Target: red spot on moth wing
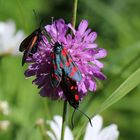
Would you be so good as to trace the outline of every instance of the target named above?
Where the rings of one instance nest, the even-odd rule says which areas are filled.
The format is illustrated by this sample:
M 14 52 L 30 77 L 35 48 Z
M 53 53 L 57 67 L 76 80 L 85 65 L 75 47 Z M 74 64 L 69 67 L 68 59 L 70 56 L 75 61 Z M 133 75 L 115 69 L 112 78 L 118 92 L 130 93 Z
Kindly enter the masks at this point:
M 54 59 L 55 59 L 55 54 L 53 53 L 51 53 L 51 58 Z
M 74 74 L 77 72 L 77 68 L 75 67 L 73 67 L 71 72 L 70 75 L 71 77 L 75 75 Z
M 55 77 L 58 81 L 59 79 L 57 75 L 56 74 Z
M 58 76 L 57 75 L 52 73 L 52 75 L 51 76 L 57 80 L 59 80 Z
M 75 95 L 75 100 L 78 101 L 79 101 L 79 97 L 76 93 Z
M 71 86 L 70 89 L 72 90 L 76 87 L 73 86 Z
M 57 69 L 57 65 L 53 64 L 54 71 L 55 70 Z
M 54 74 L 52 72 L 51 76 L 54 78 Z
M 68 67 L 70 67 L 70 65 L 72 61 L 71 57 L 69 60 L 68 58 L 68 61 L 64 64 Z
M 70 63 L 68 61 L 64 64 L 68 67 L 70 66 Z
M 60 67 L 63 68 L 63 65 L 61 61 L 60 63 Z
M 61 52 L 61 55 L 65 57 L 66 57 L 67 53 L 66 49 L 63 48 Z

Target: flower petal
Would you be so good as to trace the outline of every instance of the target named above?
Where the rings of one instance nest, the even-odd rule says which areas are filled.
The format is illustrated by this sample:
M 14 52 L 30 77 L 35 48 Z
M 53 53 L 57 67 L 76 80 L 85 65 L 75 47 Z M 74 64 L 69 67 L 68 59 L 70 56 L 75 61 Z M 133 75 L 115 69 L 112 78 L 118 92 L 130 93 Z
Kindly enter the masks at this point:
M 96 71 L 92 74 L 94 74 L 94 76 L 101 80 L 106 80 L 106 77 L 102 72 Z
M 84 82 L 80 82 L 78 85 L 78 90 L 83 93 L 86 93 L 87 91 L 87 89 Z
M 94 55 L 95 59 L 98 59 L 106 57 L 107 53 L 108 52 L 104 49 L 99 49 L 97 54 Z
M 92 121 L 92 126 L 93 124 L 92 128 L 89 122 L 86 128 L 85 137 L 84 135 L 84 140 L 98 140 L 98 134 L 100 131 L 102 127 L 103 120 L 101 116 L 99 115 L 95 115 L 97 116 L 93 117 L 91 121 Z
M 56 137 L 56 139 L 57 140 L 60 140 L 61 135 L 62 121 L 62 117 L 58 115 L 54 116 L 54 121 L 50 121 L 46 122 L 51 125 L 50 126 L 54 133 Z M 73 134 L 72 133 L 68 126 L 66 126 L 64 136 L 64 140 L 74 140 Z M 52 134 L 51 132 L 49 135 L 49 136 L 53 138 L 54 138 Z M 54 140 L 55 140 L 55 139 L 52 139 Z
M 74 140 L 74 138 L 72 132 L 69 128 L 69 127 L 66 126 L 65 130 L 64 139 L 65 140 Z
M 45 132 L 47 133 L 47 134 L 51 139 L 52 140 L 57 140 L 53 133 L 50 131 Z
M 60 140 L 61 135 L 60 131 L 61 133 L 61 126 L 59 126 L 57 122 L 53 121 L 47 121 L 47 124 L 49 124 L 52 130 L 55 135 L 57 140 Z M 62 117 L 60 121 L 62 122 Z
M 106 127 L 103 129 L 102 130 L 99 135 L 99 139 L 97 140 L 117 140 L 119 135 L 119 131 L 117 129 L 117 125 L 113 124 L 111 125 L 110 125 Z
M 92 62 L 97 66 L 100 68 L 103 68 L 104 66 L 105 65 L 98 60 L 93 60 Z
M 70 23 L 69 22 L 68 26 L 72 31 L 75 36 L 75 34 L 76 30 L 74 29 Z
M 87 44 L 89 45 L 85 48 L 91 49 L 92 47 L 92 49 L 97 48 L 97 44 Z
M 96 84 L 93 80 L 89 80 L 89 90 L 91 91 L 95 91 L 97 87 L 96 88 Z
M 87 20 L 82 20 L 78 28 L 78 33 L 81 35 L 83 35 L 86 30 L 88 26 L 88 24 Z
M 87 41 L 92 43 L 93 42 L 94 42 L 97 37 L 97 33 L 95 32 L 91 32 L 87 37 L 86 39 Z

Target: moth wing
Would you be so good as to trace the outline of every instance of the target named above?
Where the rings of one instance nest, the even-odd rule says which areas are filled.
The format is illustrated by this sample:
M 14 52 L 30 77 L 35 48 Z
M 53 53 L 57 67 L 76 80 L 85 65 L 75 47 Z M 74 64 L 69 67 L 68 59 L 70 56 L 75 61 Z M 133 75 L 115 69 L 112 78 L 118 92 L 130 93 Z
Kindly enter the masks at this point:
M 58 87 L 61 81 L 62 75 L 62 70 L 60 66 L 60 62 L 61 64 L 60 60 L 61 62 L 60 57 L 60 56 L 52 52 L 51 55 L 51 68 L 50 73 L 52 86 L 54 87 Z
M 61 60 L 63 64 L 64 67 L 63 68 L 66 75 L 70 78 L 74 80 L 79 82 L 80 81 L 82 80 L 82 76 L 80 71 L 79 70 L 77 66 L 74 62 L 71 56 L 67 50 L 63 48 L 62 51 L 61 56 Z
M 22 41 L 20 45 L 19 50 L 20 51 L 22 52 L 26 50 L 31 49 L 31 44 L 34 42 L 32 41 L 36 39 L 37 40 L 36 38 L 38 38 L 38 35 L 36 35 L 40 32 L 40 28 L 39 28 L 34 31 L 27 37 Z
M 31 43 L 31 42 L 35 35 L 34 32 L 33 33 L 23 40 L 20 45 L 19 50 L 19 51 L 23 52 L 24 50 L 29 49 L 29 47 Z
M 76 81 L 72 79 L 65 75 L 65 72 L 63 72 L 62 79 L 61 83 L 60 84 L 61 87 L 65 96 L 66 96 L 66 98 L 70 105 L 75 108 L 75 109 L 79 107 L 79 98 L 77 85 Z M 65 70 L 61 70 L 63 71 Z
M 33 51 L 37 49 L 35 48 L 33 48 L 35 43 L 36 43 L 36 42 L 38 38 L 38 36 L 36 35 L 31 38 L 30 39 L 30 43 L 29 41 L 27 46 L 26 47 L 28 48 L 24 50 L 24 52 L 22 60 L 22 66 L 23 66 L 27 58 L 30 54 L 32 54 Z M 27 39 L 27 38 L 26 37 L 26 39 Z

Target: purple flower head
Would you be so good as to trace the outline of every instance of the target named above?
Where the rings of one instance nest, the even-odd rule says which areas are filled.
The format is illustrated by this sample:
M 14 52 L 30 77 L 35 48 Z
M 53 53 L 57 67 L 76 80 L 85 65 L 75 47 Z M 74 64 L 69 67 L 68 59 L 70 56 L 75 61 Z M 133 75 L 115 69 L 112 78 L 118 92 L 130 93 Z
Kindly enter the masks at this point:
M 32 76 L 36 76 L 35 80 L 32 82 L 35 84 L 40 88 L 40 95 L 43 96 L 47 96 L 52 98 L 53 99 L 65 99 L 65 96 L 60 86 L 56 87 L 58 88 L 53 88 L 51 82 L 50 76 L 51 64 L 51 60 L 50 55 L 54 46 L 52 45 L 57 42 L 61 44 L 64 48 L 66 48 L 71 55 L 73 60 L 78 67 L 78 68 L 82 75 L 82 80 L 79 82 L 77 82 L 79 95 L 80 99 L 81 99 L 86 95 L 88 91 L 95 91 L 97 86 L 96 85 L 96 79 L 104 80 L 106 79 L 105 75 L 101 72 L 102 67 L 103 69 L 103 65 L 99 60 L 100 58 L 104 58 L 107 54 L 106 50 L 101 48 L 98 48 L 97 44 L 95 43 L 94 42 L 97 36 L 96 32 L 92 32 L 92 30 L 88 28 L 88 23 L 86 20 L 82 20 L 79 26 L 78 25 L 78 29 L 74 29 L 71 25 L 72 24 L 66 24 L 64 20 L 60 19 L 55 21 L 50 25 L 46 25 L 45 28 L 51 39 L 51 41 L 48 40 L 45 36 L 46 35 L 42 35 L 42 39 L 38 44 L 38 49 L 37 51 L 32 57 L 28 58 L 26 62 L 31 63 L 28 68 L 25 72 L 25 76 L 28 77 Z M 73 35 L 69 34 L 68 31 L 72 31 Z

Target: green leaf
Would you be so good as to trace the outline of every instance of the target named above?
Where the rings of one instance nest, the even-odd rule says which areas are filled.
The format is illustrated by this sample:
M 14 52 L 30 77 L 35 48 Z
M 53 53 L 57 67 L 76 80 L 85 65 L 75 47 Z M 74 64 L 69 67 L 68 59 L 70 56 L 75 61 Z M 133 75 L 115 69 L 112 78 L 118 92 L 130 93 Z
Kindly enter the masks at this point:
M 120 100 L 122 98 L 126 95 L 140 83 L 140 67 L 138 70 L 133 73 L 133 74 L 128 77 L 128 79 L 123 82 L 111 95 L 111 96 L 108 97 L 101 105 L 97 110 L 96 113 L 97 114 L 101 113 L 103 111 L 109 107 L 113 104 Z
M 106 109 L 110 107 L 112 105 L 121 99 L 126 95 L 137 86 L 138 86 L 138 85 L 140 82 L 140 68 L 138 69 L 123 82 L 111 95 L 107 98 L 95 112 L 93 115 L 94 116 L 96 114 L 98 114 L 102 112 Z M 83 130 L 85 129 L 86 125 L 86 123 L 84 123 L 83 127 L 82 127 L 77 136 L 75 140 L 78 140 L 80 137 L 82 133 L 83 135 Z

